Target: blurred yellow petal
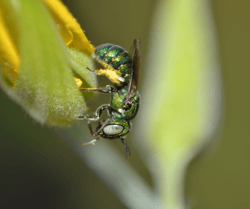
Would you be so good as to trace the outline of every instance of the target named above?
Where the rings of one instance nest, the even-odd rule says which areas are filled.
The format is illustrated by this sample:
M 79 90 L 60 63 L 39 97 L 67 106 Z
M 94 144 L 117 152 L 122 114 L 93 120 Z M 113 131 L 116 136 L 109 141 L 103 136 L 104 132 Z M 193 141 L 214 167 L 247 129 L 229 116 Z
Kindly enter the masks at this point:
M 75 48 L 80 50 L 86 54 L 90 56 L 93 52 L 95 48 L 94 47 L 88 40 L 84 33 L 83 32 L 80 26 L 75 19 L 61 1 L 57 0 L 43 0 L 47 5 L 55 21 L 60 27 L 60 32 L 66 45 L 67 46 L 71 48 Z
M 83 82 L 82 83 L 81 79 L 74 77 L 76 78 L 74 78 L 78 87 L 82 87 L 81 86 Z
M 17 80 L 18 74 L 18 69 L 20 65 L 20 59 L 14 42 L 10 34 L 11 33 L 6 26 L 6 24 L 3 15 L 7 13 L 6 8 L 7 10 L 6 5 L 3 5 L 1 1 L 0 4 L 1 8 L 0 15 L 0 62 L 1 69 L 5 76 L 10 80 L 12 84 L 15 84 Z

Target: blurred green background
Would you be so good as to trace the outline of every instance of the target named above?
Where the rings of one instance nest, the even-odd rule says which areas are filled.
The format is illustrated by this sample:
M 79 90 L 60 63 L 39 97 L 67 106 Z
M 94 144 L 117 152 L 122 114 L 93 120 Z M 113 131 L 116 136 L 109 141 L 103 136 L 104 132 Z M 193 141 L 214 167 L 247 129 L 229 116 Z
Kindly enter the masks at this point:
M 231 0 L 213 0 L 211 3 L 218 39 L 221 70 L 223 93 L 223 109 L 222 126 L 218 127 L 219 133 L 208 147 L 204 148 L 196 158 L 190 163 L 185 180 L 185 191 L 186 203 L 196 209 L 213 208 L 217 209 L 250 208 L 250 174 L 249 161 L 250 133 L 249 129 L 250 105 L 249 58 L 250 38 L 250 1 L 244 0 L 237 1 Z M 56 133 L 53 129 L 41 126 L 32 120 L 19 106 L 15 104 L 1 91 L 0 96 L 0 122 L 1 132 L 0 163 L 1 167 L 0 178 L 0 208 L 14 208 L 18 207 L 35 208 L 115 208 L 126 208 L 113 193 L 79 158 Z M 80 24 L 93 45 L 97 46 L 104 43 L 113 43 L 120 45 L 129 50 L 134 38 L 140 38 L 142 43 L 142 65 L 146 54 L 151 49 L 147 47 L 150 30 L 152 15 L 157 2 L 152 0 L 135 0 L 121 1 L 109 0 L 105 1 L 91 0 L 64 0 L 64 2 Z M 148 182 L 152 185 L 151 177 L 143 161 L 132 146 L 133 157 L 129 161 Z M 144 74 L 142 67 L 140 79 L 143 84 Z M 128 136 L 127 141 L 134 140 Z M 134 120 L 134 127 L 138 120 Z

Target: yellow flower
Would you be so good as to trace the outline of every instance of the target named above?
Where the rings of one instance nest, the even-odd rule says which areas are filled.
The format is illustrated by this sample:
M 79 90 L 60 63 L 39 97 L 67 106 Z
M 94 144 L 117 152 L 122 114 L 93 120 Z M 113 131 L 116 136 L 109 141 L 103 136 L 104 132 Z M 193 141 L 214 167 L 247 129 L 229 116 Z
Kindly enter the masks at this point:
M 79 49 L 90 56 L 93 52 L 94 50 L 94 46 L 89 43 L 89 42 L 75 18 L 72 17 L 72 16 L 67 9 L 61 2 L 62 1 L 54 0 L 43 0 L 48 7 L 56 23 L 60 25 L 60 32 L 63 38 L 65 45 L 69 47 Z
M 0 85 L 11 98 L 22 106 L 30 115 L 33 118 L 42 124 L 58 126 L 63 126 L 72 122 L 70 119 L 83 114 L 87 110 L 83 97 L 90 96 L 90 93 L 80 93 L 77 86 L 88 87 L 92 87 L 96 86 L 95 75 L 85 68 L 95 69 L 93 58 L 90 57 L 94 50 L 94 46 L 89 42 L 76 20 L 72 16 L 60 0 L 43 0 L 38 1 L 30 0 L 0 0 L 0 64 L 1 68 L 0 77 Z

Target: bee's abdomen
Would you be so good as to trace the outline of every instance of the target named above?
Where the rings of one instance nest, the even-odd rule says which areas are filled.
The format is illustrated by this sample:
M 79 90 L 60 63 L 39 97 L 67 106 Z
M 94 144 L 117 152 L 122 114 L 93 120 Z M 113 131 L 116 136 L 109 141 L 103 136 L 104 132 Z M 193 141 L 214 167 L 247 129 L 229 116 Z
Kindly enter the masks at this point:
M 118 70 L 121 74 L 123 78 L 124 76 L 125 82 L 130 79 L 131 69 L 132 65 L 132 61 L 131 57 L 125 49 L 117 45 L 109 44 L 104 44 L 97 47 L 96 48 L 94 52 L 94 56 L 96 57 L 98 61 L 104 62 L 105 64 L 110 65 L 113 69 Z

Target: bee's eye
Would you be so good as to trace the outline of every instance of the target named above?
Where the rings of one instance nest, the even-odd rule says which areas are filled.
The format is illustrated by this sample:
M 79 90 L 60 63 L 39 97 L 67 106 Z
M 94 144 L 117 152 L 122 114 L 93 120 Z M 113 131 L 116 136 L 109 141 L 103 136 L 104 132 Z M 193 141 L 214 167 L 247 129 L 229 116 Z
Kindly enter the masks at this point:
M 103 128 L 103 130 L 104 134 L 109 135 L 115 135 L 120 134 L 123 130 L 124 129 L 122 125 L 112 124 L 114 125 L 108 125 Z

